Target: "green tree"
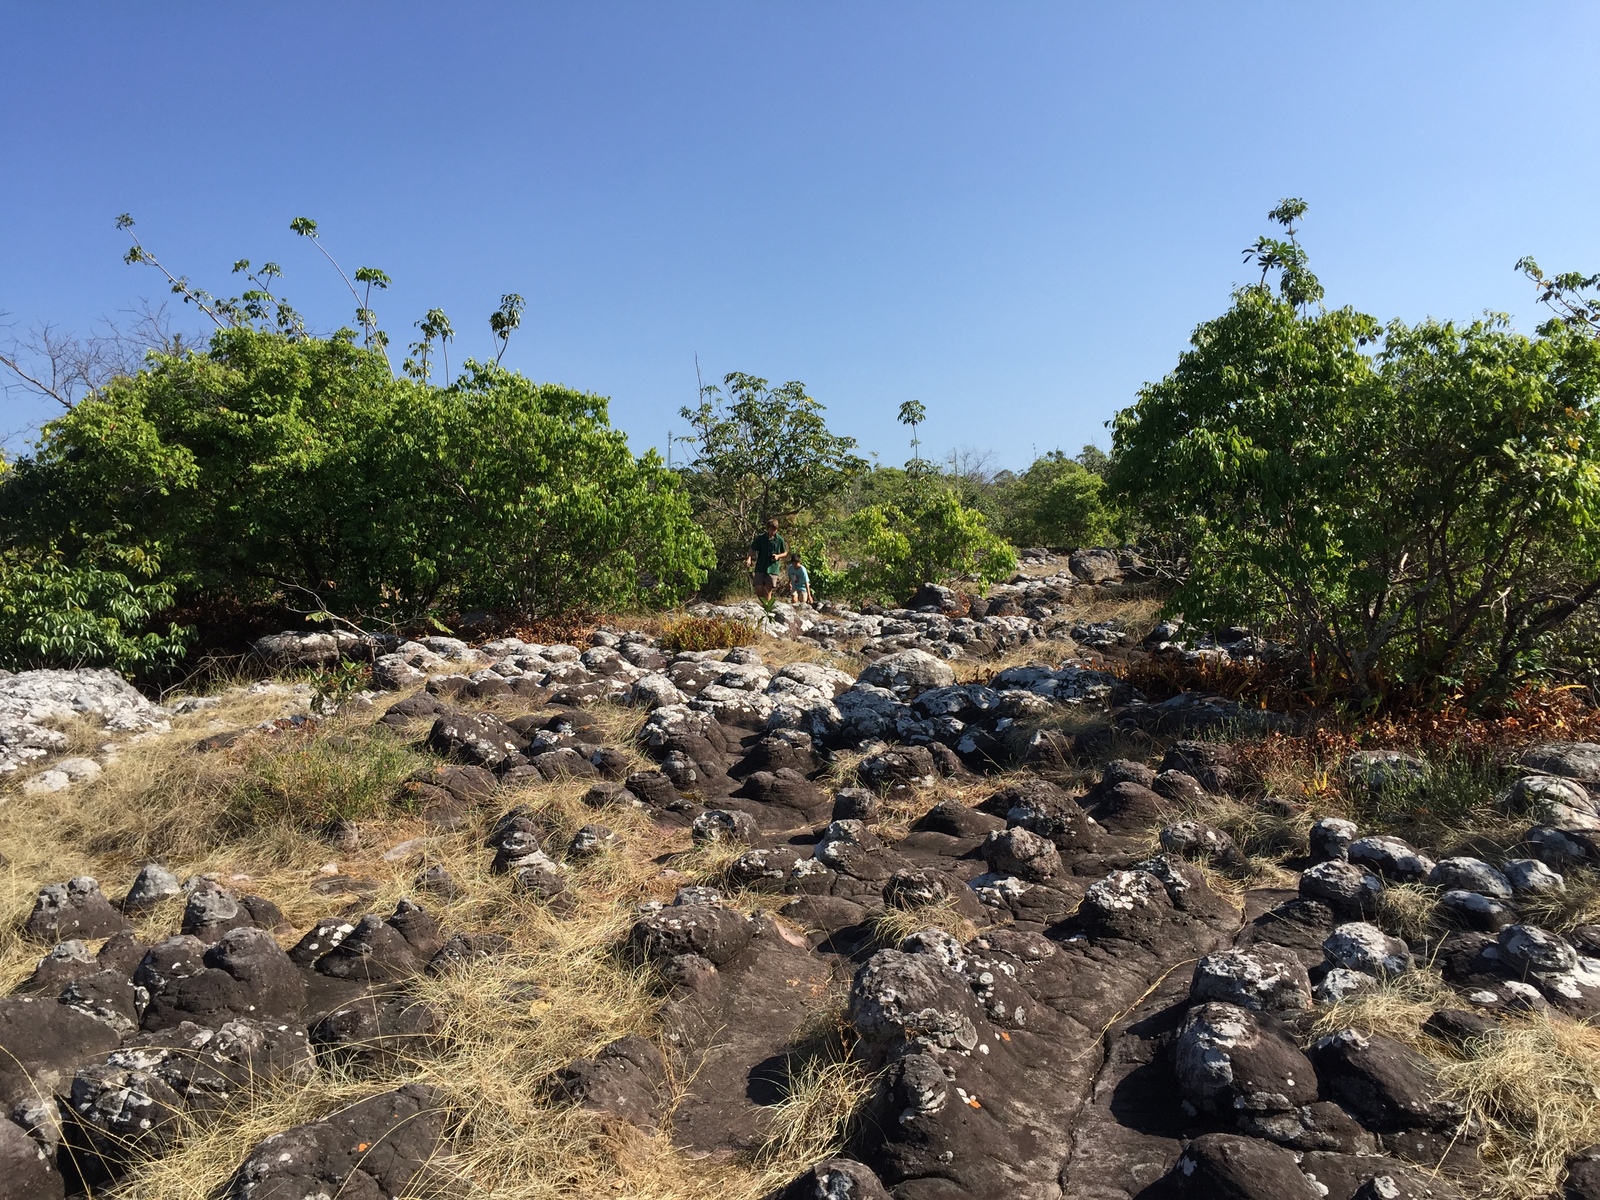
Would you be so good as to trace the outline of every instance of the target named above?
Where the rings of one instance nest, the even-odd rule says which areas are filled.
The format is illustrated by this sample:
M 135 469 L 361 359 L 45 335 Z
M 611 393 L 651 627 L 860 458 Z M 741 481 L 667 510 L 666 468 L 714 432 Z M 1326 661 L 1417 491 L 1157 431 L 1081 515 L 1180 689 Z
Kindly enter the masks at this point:
M 940 487 L 926 487 L 909 492 L 903 502 L 870 505 L 851 515 L 843 524 L 834 543 L 849 563 L 844 574 L 848 591 L 854 595 L 897 603 L 905 601 L 925 582 L 943 583 L 962 578 L 990 584 L 1014 572 L 1017 559 L 1012 545 L 989 530 L 983 514 L 964 505 L 951 489 Z
M 735 371 L 722 380 L 727 392 L 711 384 L 702 389 L 700 406 L 680 410 L 695 432 L 685 440 L 694 447 L 694 457 L 682 473 L 698 518 L 716 544 L 721 571 L 713 586 L 725 589 L 738 577 L 749 541 L 757 527 L 768 518 L 813 520 L 829 511 L 867 464 L 856 452 L 856 440 L 830 432 L 823 416 L 824 406 L 808 395 L 802 382 L 793 381 L 774 387 L 764 379 Z
M 191 595 L 261 601 L 277 595 L 344 615 L 409 620 L 431 610 L 504 605 L 548 612 L 575 605 L 608 606 L 678 597 L 703 581 L 710 548 L 691 520 L 687 496 L 654 454 L 635 459 L 621 433 L 608 427 L 604 400 L 473 362 L 450 389 L 392 377 L 381 355 L 342 336 L 315 339 L 228 325 L 203 354 L 154 356 L 145 371 L 114 382 L 44 428 L 39 447 L 0 483 L 0 517 L 37 545 L 58 545 L 69 557 L 99 542 L 144 546 Z
M 1010 480 L 1004 490 L 1002 533 L 1018 545 L 1068 547 L 1103 544 L 1112 537 L 1112 519 L 1104 501 L 1104 479 L 1057 450 L 1037 459 L 1025 473 Z
M 1287 201 L 1273 212 L 1287 236 L 1261 239 L 1247 252 L 1263 269 L 1263 282 L 1237 290 L 1227 313 L 1198 327 L 1174 371 L 1116 417 L 1112 491 L 1153 529 L 1176 538 L 1189 556 L 1188 573 L 1169 606 L 1197 624 L 1248 622 L 1293 640 L 1319 670 L 1342 677 L 1358 697 L 1370 695 L 1392 681 L 1428 692 L 1502 687 L 1536 667 L 1539 640 L 1600 591 L 1600 345 L 1562 321 L 1549 322 L 1535 339 L 1514 333 L 1498 316 L 1470 323 L 1382 324 L 1350 308 L 1327 310 L 1293 228 L 1305 205 Z

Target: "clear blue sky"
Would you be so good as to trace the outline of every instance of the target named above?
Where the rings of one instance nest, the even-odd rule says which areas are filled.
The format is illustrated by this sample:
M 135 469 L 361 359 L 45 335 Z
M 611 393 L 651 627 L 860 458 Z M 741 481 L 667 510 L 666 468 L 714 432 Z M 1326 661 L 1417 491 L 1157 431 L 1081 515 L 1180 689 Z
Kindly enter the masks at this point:
M 1526 328 L 1538 315 L 1513 261 L 1531 252 L 1549 268 L 1600 270 L 1595 89 L 1600 6 L 1582 3 L 1062 4 L 939 3 L 199 4 L 45 4 L 0 2 L 0 311 L 74 328 L 162 292 L 153 273 L 123 265 L 115 215 L 131 211 L 147 244 L 198 282 L 220 291 L 237 256 L 283 263 L 286 294 L 325 329 L 351 321 L 349 298 L 288 220 L 309 214 L 346 267 L 380 265 L 396 279 L 378 311 L 398 342 L 428 306 L 443 306 L 461 333 L 453 356 L 489 350 L 486 317 L 505 290 L 524 293 L 530 307 L 506 360 L 531 375 L 603 393 L 637 449 L 660 444 L 695 391 L 694 354 L 710 379 L 734 369 L 807 383 L 836 426 L 895 463 L 908 454 L 893 412 L 908 397 L 927 404 L 926 451 L 974 446 L 1017 468 L 1037 450 L 1108 441 L 1102 422 L 1173 364 L 1192 326 L 1223 309 L 1267 209 L 1286 194 L 1310 199 L 1304 238 L 1331 301 L 1408 319 L 1507 310 Z M 50 409 L 11 395 L 0 412 L 0 432 L 37 423 Z

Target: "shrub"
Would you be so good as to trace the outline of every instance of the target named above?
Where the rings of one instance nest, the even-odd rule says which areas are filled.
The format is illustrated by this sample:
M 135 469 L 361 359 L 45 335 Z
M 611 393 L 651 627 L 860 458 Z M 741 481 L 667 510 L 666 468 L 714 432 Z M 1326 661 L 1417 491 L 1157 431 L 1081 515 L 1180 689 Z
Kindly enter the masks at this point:
M 164 629 L 156 628 L 156 616 L 173 605 L 175 589 L 170 582 L 138 582 L 138 575 L 153 576 L 158 568 L 153 560 L 140 561 L 137 556 L 95 555 L 70 567 L 59 552 L 50 547 L 42 552 L 0 551 L 0 667 L 11 670 L 51 667 L 109 666 L 125 673 L 140 673 L 170 665 L 182 656 L 194 631 L 169 622 Z
M 1397 683 L 1429 695 L 1504 689 L 1537 667 L 1538 643 L 1600 589 L 1600 345 L 1556 321 L 1530 339 L 1493 316 L 1470 324 L 1380 322 L 1350 309 L 1310 309 L 1322 293 L 1293 237 L 1292 221 L 1303 207 L 1290 203 L 1274 215 L 1290 228 L 1289 242 L 1262 239 L 1255 249 L 1264 274 L 1280 272 L 1277 291 L 1263 284 L 1238 289 L 1229 312 L 1198 327 L 1176 369 L 1115 418 L 1114 492 L 1154 529 L 1177 538 L 1189 556 L 1188 574 L 1169 605 L 1195 625 L 1251 623 L 1296 643 L 1316 671 L 1343 679 L 1357 697 Z
M 260 601 L 280 595 L 299 607 L 398 621 L 469 606 L 552 612 L 583 605 L 605 608 L 676 600 L 703 580 L 711 550 L 677 481 L 653 453 L 637 459 L 607 422 L 605 400 L 476 362 L 449 388 L 392 376 L 380 353 L 355 346 L 346 334 L 323 339 L 232 326 L 218 331 L 205 354 L 154 354 L 144 371 L 116 380 L 44 428 L 38 451 L 0 479 L 0 515 L 34 545 L 57 543 L 69 558 L 95 539 L 128 539 L 161 552 L 170 577 L 192 596 Z
M 1017 545 L 1068 547 L 1105 544 L 1112 536 L 1112 517 L 1104 501 L 1104 481 L 1102 477 L 1057 451 L 1036 460 L 1025 473 L 1008 483 L 1003 496 L 1004 518 L 999 530 Z
M 953 491 L 931 484 L 910 492 L 902 504 L 870 505 L 844 521 L 837 544 L 849 564 L 846 576 L 851 594 L 903 603 L 925 582 L 938 583 L 963 576 L 986 584 L 1004 578 L 1016 569 L 1016 552 L 1008 542 L 989 531 L 984 514 L 963 505 Z
M 668 653 L 725 649 L 752 644 L 757 638 L 757 629 L 753 624 L 730 618 L 688 616 L 675 621 L 666 626 L 661 637 L 661 648 Z

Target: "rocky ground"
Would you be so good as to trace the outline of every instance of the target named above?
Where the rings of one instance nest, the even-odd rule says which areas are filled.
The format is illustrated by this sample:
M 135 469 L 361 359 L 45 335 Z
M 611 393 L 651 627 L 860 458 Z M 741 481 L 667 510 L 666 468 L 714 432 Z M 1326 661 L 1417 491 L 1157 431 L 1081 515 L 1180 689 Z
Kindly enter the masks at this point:
M 928 588 L 911 611 L 704 610 L 763 623 L 756 645 L 674 655 L 647 629 L 601 628 L 583 646 L 287 633 L 258 647 L 284 678 L 155 705 L 105 672 L 27 672 L 0 681 L 0 840 L 9 876 L 0 1019 L 0 1198 L 92 1195 L 290 1200 L 438 1195 L 847 1198 L 1600 1197 L 1600 1047 L 1586 1023 L 1600 1008 L 1600 888 L 1600 745 L 1521 745 L 1477 784 L 1398 751 L 1293 760 L 1295 721 L 1194 692 L 1151 703 L 1120 680 L 1115 659 L 1133 643 L 1181 659 L 1270 655 L 1241 629 L 1205 645 L 1139 618 L 1151 605 L 1117 589 L 1127 563 L 1047 562 L 977 604 Z M 322 714 L 303 672 L 345 660 L 371 661 L 373 688 Z M 1492 785 L 1492 798 L 1451 808 L 1447 790 Z

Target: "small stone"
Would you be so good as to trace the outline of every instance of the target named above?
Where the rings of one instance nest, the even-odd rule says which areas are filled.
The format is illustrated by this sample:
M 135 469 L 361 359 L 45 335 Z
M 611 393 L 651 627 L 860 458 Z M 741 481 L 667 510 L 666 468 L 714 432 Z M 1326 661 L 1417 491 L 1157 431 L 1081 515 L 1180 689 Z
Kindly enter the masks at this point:
M 1324 951 L 1336 965 L 1378 977 L 1397 975 L 1412 969 L 1415 964 L 1409 949 L 1403 941 L 1385 934 L 1375 926 L 1365 922 L 1352 922 L 1337 927 L 1323 943 Z
M 1565 890 L 1565 877 L 1536 859 L 1512 859 L 1502 864 L 1502 870 L 1514 892 L 1519 895 L 1533 895 Z
M 121 906 L 124 912 L 130 913 L 147 911 L 164 900 L 182 894 L 182 887 L 177 876 L 160 864 L 152 862 L 144 865 L 135 878 L 124 898 Z
M 1466 891 L 1501 900 L 1509 899 L 1513 893 L 1512 886 L 1506 877 L 1483 860 L 1469 857 L 1453 857 L 1440 860 L 1428 875 L 1427 882 L 1431 886 Z
M 1355 823 L 1342 818 L 1324 817 L 1313 823 L 1309 835 L 1310 853 L 1313 863 L 1347 860 L 1349 846 L 1356 838 L 1359 831 Z
M 579 829 L 570 840 L 567 850 L 568 857 L 582 860 L 597 857 L 621 846 L 620 840 L 614 831 L 604 825 L 588 824 Z
M 1350 862 L 1334 859 L 1315 864 L 1302 873 L 1299 883 L 1299 894 L 1307 900 L 1320 901 L 1341 914 L 1349 916 L 1372 913 L 1384 885 L 1379 877 Z
M 1371 975 L 1344 967 L 1335 967 L 1329 971 L 1317 985 L 1314 993 L 1316 1002 L 1326 1004 L 1336 1003 L 1352 995 L 1371 990 L 1377 986 L 1377 980 Z
M 1351 843 L 1348 852 L 1349 862 L 1374 872 L 1388 882 L 1414 883 L 1424 881 L 1436 865 L 1434 860 L 1416 850 L 1401 839 L 1383 836 L 1368 836 Z

